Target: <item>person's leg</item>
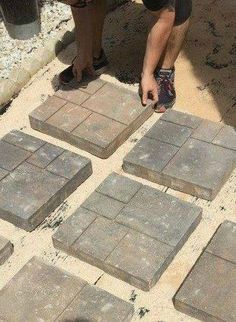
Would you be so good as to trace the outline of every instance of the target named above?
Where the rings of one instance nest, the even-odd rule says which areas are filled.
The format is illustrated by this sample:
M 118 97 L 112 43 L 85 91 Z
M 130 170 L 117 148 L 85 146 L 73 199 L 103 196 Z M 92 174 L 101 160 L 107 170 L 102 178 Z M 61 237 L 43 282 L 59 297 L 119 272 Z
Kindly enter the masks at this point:
M 170 69 L 174 67 L 175 61 L 176 61 L 184 43 L 184 42 L 189 26 L 190 19 L 189 19 L 182 24 L 177 26 L 174 26 L 170 37 L 168 41 L 167 46 L 159 62 L 158 67 L 161 68 L 166 69 Z
M 156 72 L 156 78 L 159 84 L 159 100 L 156 106 L 156 112 L 165 112 L 166 109 L 170 108 L 174 105 L 176 98 L 175 85 L 174 87 L 175 72 L 174 65 L 182 48 L 189 26 L 191 12 L 192 8 L 192 4 L 191 0 L 176 0 L 176 18 L 174 27 L 170 36 L 166 47 L 159 61 Z
M 94 58 L 99 58 L 102 50 L 102 40 L 103 30 L 106 13 L 106 0 L 94 0 L 93 11 L 92 17 L 93 27 L 93 54 Z
M 84 21 L 85 18 L 83 9 L 79 9 L 71 7 L 74 21 L 75 25 L 75 36 L 77 48 L 77 55 L 80 55 L 80 51 L 81 37 L 85 43 L 86 42 L 87 46 L 91 46 L 91 50 L 93 54 L 94 60 L 94 68 L 97 75 L 101 74 L 105 69 L 108 64 L 105 55 L 102 50 L 102 36 L 104 23 L 106 12 L 106 0 L 93 0 L 91 4 L 89 4 L 90 8 L 89 20 L 91 20 L 91 24 L 92 25 L 88 24 L 89 30 L 81 28 L 81 21 Z M 59 78 L 61 83 L 66 84 L 74 79 L 73 68 L 73 64 L 60 73 Z

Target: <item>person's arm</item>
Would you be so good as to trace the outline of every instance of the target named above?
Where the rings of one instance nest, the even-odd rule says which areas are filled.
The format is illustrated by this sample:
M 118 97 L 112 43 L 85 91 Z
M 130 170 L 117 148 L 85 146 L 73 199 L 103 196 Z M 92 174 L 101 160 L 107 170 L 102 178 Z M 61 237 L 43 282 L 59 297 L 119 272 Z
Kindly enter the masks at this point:
M 158 64 L 160 58 L 165 48 L 173 27 L 175 18 L 174 0 L 169 1 L 169 5 L 158 12 L 153 12 L 154 16 L 158 19 L 152 27 L 148 36 L 146 50 L 143 67 L 141 86 L 142 90 L 142 102 L 146 106 L 149 93 L 152 95 L 153 101 L 157 102 L 158 98 L 158 86 L 154 76 L 154 72 Z

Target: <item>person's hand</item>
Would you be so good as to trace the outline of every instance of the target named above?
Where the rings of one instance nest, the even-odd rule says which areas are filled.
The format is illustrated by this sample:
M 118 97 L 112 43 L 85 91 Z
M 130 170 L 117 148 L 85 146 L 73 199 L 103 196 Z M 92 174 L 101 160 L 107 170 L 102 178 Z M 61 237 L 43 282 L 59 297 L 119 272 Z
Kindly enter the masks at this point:
M 79 83 L 82 79 L 83 73 L 84 72 L 90 76 L 94 76 L 95 74 L 94 68 L 93 65 L 93 56 L 88 54 L 84 55 L 81 54 L 77 56 L 73 64 L 73 72 L 76 79 Z
M 153 74 L 142 74 L 141 85 L 141 91 L 142 103 L 143 105 L 147 105 L 147 100 L 150 99 L 152 100 L 154 104 L 158 102 L 158 91 L 159 89 L 158 84 Z

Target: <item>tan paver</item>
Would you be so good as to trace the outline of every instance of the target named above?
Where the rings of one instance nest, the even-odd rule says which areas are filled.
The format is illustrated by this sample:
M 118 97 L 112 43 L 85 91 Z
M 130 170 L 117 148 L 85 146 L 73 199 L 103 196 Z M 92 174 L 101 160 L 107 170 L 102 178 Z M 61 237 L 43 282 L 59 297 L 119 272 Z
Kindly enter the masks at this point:
M 209 200 L 213 200 L 231 174 L 236 165 L 236 132 L 234 128 L 229 126 L 204 120 L 198 117 L 175 111 L 168 111 L 162 116 L 136 145 L 124 159 L 123 166 L 125 171 L 143 178 L 198 197 Z
M 55 93 L 55 95 L 49 99 L 30 114 L 30 121 L 32 128 L 57 138 L 64 140 L 101 158 L 107 158 L 137 129 L 150 117 L 153 112 L 151 104 L 145 107 L 143 107 L 137 94 L 131 92 L 127 90 L 105 82 L 99 79 L 90 81 L 87 85 L 83 83 L 77 88 L 67 86 Z

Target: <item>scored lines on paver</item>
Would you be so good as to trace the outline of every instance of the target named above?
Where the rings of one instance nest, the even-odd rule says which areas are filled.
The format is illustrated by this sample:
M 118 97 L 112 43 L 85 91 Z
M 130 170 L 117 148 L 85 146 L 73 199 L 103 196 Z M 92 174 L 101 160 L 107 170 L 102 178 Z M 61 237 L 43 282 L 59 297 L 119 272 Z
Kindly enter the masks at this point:
M 176 309 L 195 318 L 205 321 L 213 322 L 218 321 L 228 321 L 226 322 L 236 321 L 236 258 L 235 254 L 236 240 L 236 223 L 225 221 L 216 232 L 206 248 L 186 278 L 173 299 L 174 303 Z
M 153 111 L 152 104 L 148 104 L 146 107 L 142 106 L 138 95 L 130 91 L 114 85 L 104 82 L 99 79 L 96 79 L 87 84 L 87 87 L 83 84 L 77 88 L 67 86 L 55 93 L 56 94 L 30 114 L 30 121 L 32 128 L 52 136 L 68 142 L 101 158 L 107 158 L 138 128 L 152 115 Z
M 123 176 L 112 172 L 77 210 L 74 214 L 65 221 L 53 236 L 53 243 L 55 247 L 65 252 L 102 269 L 112 275 L 146 291 L 155 285 L 157 281 L 198 224 L 201 218 L 201 208 L 176 198 Z
M 134 314 L 133 305 L 95 286 L 90 286 L 87 282 L 56 267 L 51 266 L 44 263 L 39 259 L 34 257 L 12 278 L 0 292 L 0 316 L 4 321 L 25 322 L 42 321 L 47 322 L 58 321 L 63 322 L 67 321 L 122 322 L 129 322 Z
M 0 141 L 0 179 L 0 218 L 10 222 L 19 227 L 29 231 L 34 229 L 64 200 L 81 184 L 91 175 L 92 171 L 91 161 L 89 159 L 68 151 L 22 132 L 14 130 L 3 137 Z
M 205 120 L 195 116 L 180 112 L 169 110 L 162 116 L 126 156 L 123 162 L 123 169 L 127 172 L 140 177 L 201 198 L 209 200 L 213 200 L 229 177 L 236 165 L 236 133 L 235 128 L 225 125 Z

